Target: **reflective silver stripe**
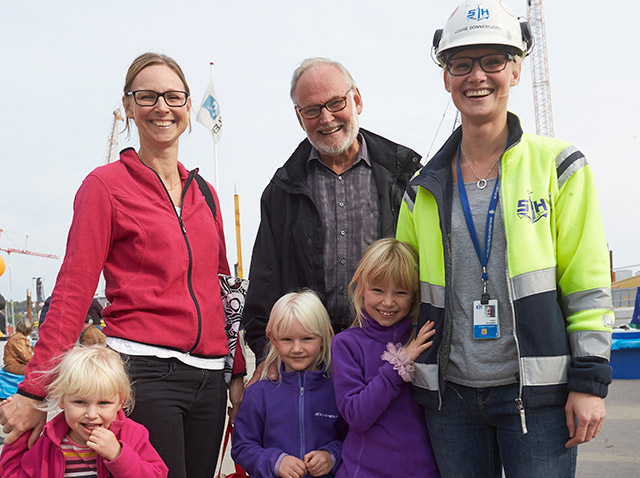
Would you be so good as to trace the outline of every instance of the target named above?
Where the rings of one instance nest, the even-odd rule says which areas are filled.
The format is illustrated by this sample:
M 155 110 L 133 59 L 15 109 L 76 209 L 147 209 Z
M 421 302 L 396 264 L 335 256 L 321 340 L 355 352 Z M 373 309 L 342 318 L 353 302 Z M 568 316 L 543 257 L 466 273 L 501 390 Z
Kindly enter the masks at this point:
M 435 364 L 413 363 L 416 370 L 415 377 L 412 383 L 416 386 L 425 389 L 432 391 L 439 391 L 438 366 Z
M 556 167 L 556 169 L 559 169 L 564 161 L 570 156 L 574 153 L 579 151 L 574 145 L 570 145 L 560 152 L 555 159 Z
M 558 174 L 558 189 L 561 189 L 569 178 L 579 169 L 587 164 L 586 158 L 584 156 L 576 147 L 572 145 L 564 149 L 556 158 L 556 166 Z M 569 161 L 568 164 L 565 162 Z M 572 158 L 570 157 L 576 155 Z
M 517 276 L 510 280 L 513 292 L 513 301 L 539 293 L 552 291 L 556 289 L 556 267 L 553 268 L 543 269 L 525 273 Z
M 420 282 L 421 296 L 421 303 L 427 303 L 439 308 L 444 308 L 445 300 L 445 286 L 438 286 L 425 282 Z
M 567 355 L 562 356 L 540 357 L 525 357 L 521 358 L 522 372 L 522 385 L 527 386 L 533 386 L 554 385 L 568 382 L 568 369 L 572 358 Z
M 413 213 L 413 211 L 415 204 L 414 200 L 415 196 L 415 191 L 413 198 L 406 190 L 403 197 L 404 201 L 407 205 L 410 212 Z
M 586 310 L 593 309 L 603 309 L 612 310 L 613 308 L 611 290 L 608 288 L 598 288 L 589 290 L 576 292 L 563 297 L 563 303 L 566 311 L 570 315 Z
M 580 331 L 569 334 L 569 338 L 573 357 L 583 357 L 592 356 L 604 358 L 609 360 L 610 356 L 612 336 L 611 332 L 601 331 Z

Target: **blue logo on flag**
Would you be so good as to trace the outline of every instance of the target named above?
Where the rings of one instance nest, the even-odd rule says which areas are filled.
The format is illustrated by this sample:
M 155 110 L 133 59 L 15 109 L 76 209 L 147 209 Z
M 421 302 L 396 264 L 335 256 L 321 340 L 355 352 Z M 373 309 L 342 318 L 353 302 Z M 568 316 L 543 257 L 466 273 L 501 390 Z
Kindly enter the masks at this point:
M 467 19 L 471 20 L 475 20 L 478 21 L 488 19 L 490 15 L 489 13 L 489 9 L 487 8 L 482 8 L 479 6 L 475 9 L 469 10 L 467 14 Z
M 208 111 L 211 117 L 214 122 L 220 115 L 220 107 L 218 102 L 213 96 L 209 95 L 203 103 L 202 106 L 204 108 Z
M 532 192 L 529 192 L 529 199 L 519 200 L 517 206 L 517 216 L 521 218 L 526 217 L 534 224 L 543 218 L 548 217 L 550 209 L 544 198 L 534 201 L 532 198 Z

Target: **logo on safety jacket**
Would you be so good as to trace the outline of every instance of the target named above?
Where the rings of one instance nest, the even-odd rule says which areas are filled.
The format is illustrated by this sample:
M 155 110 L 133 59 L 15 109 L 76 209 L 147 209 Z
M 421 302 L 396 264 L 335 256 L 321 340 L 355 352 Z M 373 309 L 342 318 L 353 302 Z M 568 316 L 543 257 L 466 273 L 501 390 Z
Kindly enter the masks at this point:
M 520 218 L 528 218 L 533 224 L 543 218 L 548 217 L 550 210 L 548 204 L 543 197 L 538 200 L 532 200 L 532 192 L 529 192 L 529 198 L 525 199 L 519 200 L 517 206 L 517 216 Z
M 470 20 L 474 20 L 478 21 L 488 19 L 490 16 L 489 9 L 487 8 L 481 8 L 479 5 L 478 7 L 474 9 L 468 10 L 467 15 L 467 19 Z

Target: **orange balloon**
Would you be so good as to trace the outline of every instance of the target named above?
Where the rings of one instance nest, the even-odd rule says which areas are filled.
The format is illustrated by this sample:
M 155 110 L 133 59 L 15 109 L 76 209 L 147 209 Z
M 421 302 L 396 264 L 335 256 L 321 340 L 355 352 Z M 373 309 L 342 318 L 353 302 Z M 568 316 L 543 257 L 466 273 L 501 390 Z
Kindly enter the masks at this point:
M 0 258 L 0 276 L 2 276 L 5 271 L 5 267 L 6 268 L 5 262 L 1 256 Z

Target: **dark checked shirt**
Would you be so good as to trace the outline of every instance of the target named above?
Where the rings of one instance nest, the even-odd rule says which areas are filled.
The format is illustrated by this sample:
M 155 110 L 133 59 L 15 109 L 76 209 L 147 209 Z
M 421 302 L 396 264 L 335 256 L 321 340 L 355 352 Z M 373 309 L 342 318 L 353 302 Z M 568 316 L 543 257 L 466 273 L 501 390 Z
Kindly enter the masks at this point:
M 359 134 L 360 149 L 355 162 L 347 171 L 338 175 L 322 162 L 318 151 L 313 147 L 307 164 L 311 189 L 322 220 L 324 232 L 324 271 L 327 308 L 335 329 L 340 330 L 348 327 L 353 319 L 347 287 L 366 248 L 380 236 L 378 195 L 365 140 Z

